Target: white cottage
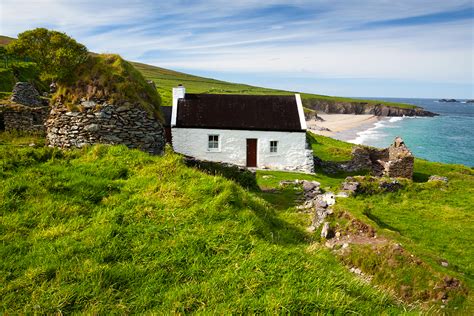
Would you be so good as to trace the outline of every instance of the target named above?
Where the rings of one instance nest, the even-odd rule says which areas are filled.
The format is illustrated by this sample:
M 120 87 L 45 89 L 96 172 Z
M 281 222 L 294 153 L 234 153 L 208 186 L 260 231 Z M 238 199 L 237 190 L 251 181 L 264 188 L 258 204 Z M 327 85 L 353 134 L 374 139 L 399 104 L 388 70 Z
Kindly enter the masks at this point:
M 312 151 L 308 149 L 306 138 L 306 124 L 301 99 L 299 94 L 292 96 L 246 95 L 190 94 L 186 94 L 183 85 L 173 89 L 173 104 L 169 123 L 171 127 L 172 145 L 176 152 L 202 160 L 230 163 L 242 166 L 266 169 L 286 170 L 308 172 L 313 172 L 313 158 Z

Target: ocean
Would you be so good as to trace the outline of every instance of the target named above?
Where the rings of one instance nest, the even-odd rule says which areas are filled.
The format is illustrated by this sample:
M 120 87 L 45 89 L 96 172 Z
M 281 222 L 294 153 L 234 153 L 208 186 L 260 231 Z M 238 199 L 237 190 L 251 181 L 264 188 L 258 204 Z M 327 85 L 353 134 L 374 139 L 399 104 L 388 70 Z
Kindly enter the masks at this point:
M 442 103 L 434 99 L 385 98 L 370 98 L 373 99 L 405 103 L 420 106 L 429 111 L 441 114 L 436 117 L 386 117 L 373 124 L 363 126 L 355 130 L 342 132 L 335 135 L 336 138 L 358 144 L 362 144 L 382 148 L 389 146 L 397 135 L 404 139 L 405 143 L 415 156 L 428 160 L 447 163 L 463 164 L 474 168 L 474 103 Z

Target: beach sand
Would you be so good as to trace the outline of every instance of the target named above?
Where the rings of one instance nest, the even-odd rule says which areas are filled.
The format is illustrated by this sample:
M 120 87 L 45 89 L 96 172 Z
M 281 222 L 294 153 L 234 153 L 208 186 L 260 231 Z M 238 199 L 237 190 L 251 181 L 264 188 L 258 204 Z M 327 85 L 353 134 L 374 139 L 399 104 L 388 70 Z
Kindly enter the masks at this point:
M 307 129 L 314 133 L 325 136 L 333 136 L 337 133 L 343 132 L 345 131 L 358 129 L 358 128 L 372 124 L 378 121 L 377 117 L 373 115 L 365 115 L 343 114 L 317 114 L 325 121 L 321 121 L 311 120 L 307 121 Z M 320 129 L 328 129 L 331 131 L 323 130 Z

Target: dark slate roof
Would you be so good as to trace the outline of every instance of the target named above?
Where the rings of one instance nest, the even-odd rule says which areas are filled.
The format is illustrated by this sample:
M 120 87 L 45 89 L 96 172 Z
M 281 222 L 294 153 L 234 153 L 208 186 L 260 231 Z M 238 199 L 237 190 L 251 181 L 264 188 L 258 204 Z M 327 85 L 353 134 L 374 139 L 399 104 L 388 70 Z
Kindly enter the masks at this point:
M 171 126 L 171 122 L 172 108 L 171 106 L 161 106 L 160 108 L 163 115 L 164 121 L 163 127 L 169 127 Z
M 284 131 L 302 131 L 295 96 L 245 95 L 209 94 L 186 94 L 184 99 L 179 99 L 176 126 L 190 128 L 209 128 L 226 129 L 249 130 Z

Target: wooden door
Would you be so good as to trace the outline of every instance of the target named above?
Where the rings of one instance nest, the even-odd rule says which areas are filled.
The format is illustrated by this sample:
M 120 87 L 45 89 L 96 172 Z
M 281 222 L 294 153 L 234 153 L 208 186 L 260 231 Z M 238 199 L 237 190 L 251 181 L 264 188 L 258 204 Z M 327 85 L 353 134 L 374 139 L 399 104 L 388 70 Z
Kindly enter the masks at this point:
M 246 162 L 247 162 L 246 166 L 249 167 L 257 167 L 257 139 L 247 139 L 247 157 Z

